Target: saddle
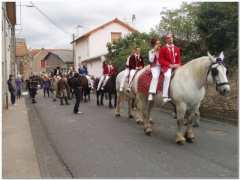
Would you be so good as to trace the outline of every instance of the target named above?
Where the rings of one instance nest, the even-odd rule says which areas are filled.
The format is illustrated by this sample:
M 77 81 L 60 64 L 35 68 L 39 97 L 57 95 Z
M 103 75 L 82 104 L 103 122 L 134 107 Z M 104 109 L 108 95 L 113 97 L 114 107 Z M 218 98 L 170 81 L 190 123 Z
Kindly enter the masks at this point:
M 149 92 L 150 85 L 152 78 L 152 74 L 150 69 L 148 69 L 141 75 L 140 75 L 137 86 L 138 91 L 143 93 L 146 97 L 148 94 L 148 90 Z M 162 92 L 163 87 L 163 83 L 164 77 L 163 73 L 160 73 L 160 74 L 157 87 L 157 93 L 160 92 Z
M 148 69 L 141 75 L 140 75 L 137 86 L 137 90 L 140 92 L 141 92 L 146 96 L 147 96 L 149 91 L 150 85 L 152 79 L 152 75 L 150 67 L 149 69 Z M 157 90 L 156 94 L 160 92 L 162 92 L 163 88 L 164 75 L 163 72 L 161 72 L 158 80 Z M 175 75 L 176 70 L 173 70 L 171 76 L 170 83 L 170 85 L 172 80 Z

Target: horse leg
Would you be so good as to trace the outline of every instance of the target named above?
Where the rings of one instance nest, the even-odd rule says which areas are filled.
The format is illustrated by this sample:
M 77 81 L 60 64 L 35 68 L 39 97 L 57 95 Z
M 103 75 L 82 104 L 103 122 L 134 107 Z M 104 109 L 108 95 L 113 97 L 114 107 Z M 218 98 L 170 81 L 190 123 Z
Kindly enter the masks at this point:
M 117 93 L 115 91 L 114 96 L 114 106 L 116 109 L 117 103 Z
M 198 110 L 198 107 L 194 108 L 189 111 L 189 114 L 187 118 L 186 117 L 187 121 L 187 127 L 186 129 L 184 137 L 185 136 L 187 142 L 193 143 L 195 138 L 193 131 L 192 125 L 196 110 Z
M 89 89 L 88 96 L 88 100 L 90 103 L 90 97 L 91 91 Z
M 183 125 L 184 123 L 184 119 L 187 107 L 185 103 L 181 102 L 183 103 L 180 103 L 176 105 L 177 115 L 177 126 L 176 139 L 176 143 L 180 144 L 184 144 L 186 140 L 183 135 L 182 130 Z
M 199 127 L 200 125 L 200 110 L 199 112 L 200 102 L 197 107 L 195 112 L 195 116 L 193 120 L 193 125 L 191 126 L 195 127 Z
M 139 94 L 137 94 L 136 99 L 137 103 L 136 104 L 136 123 L 138 124 L 142 124 L 144 123 L 143 118 L 143 105 L 144 107 L 143 103 L 144 103 L 142 98 L 144 97 Z
M 99 91 L 96 91 L 97 101 L 97 105 L 99 105 Z
M 102 90 L 101 92 L 101 96 L 100 105 L 103 105 L 104 92 Z
M 152 105 L 149 103 L 148 102 L 147 98 L 145 97 L 141 100 L 143 100 L 142 105 L 143 118 L 144 124 L 144 130 L 145 134 L 150 136 L 151 135 L 153 130 L 152 129 L 152 123 L 150 121 L 150 113 Z
M 115 116 L 120 116 L 120 109 L 121 99 L 121 95 L 122 95 L 119 91 L 117 94 L 117 100 L 115 112 Z
M 111 92 L 107 93 L 109 94 L 109 108 L 112 108 L 113 107 L 111 102 L 112 100 L 112 96 Z

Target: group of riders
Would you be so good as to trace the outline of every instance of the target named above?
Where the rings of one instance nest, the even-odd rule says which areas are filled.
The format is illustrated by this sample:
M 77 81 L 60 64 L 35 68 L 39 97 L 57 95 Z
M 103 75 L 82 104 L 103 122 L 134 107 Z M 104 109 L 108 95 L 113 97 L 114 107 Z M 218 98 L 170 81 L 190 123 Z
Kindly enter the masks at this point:
M 173 70 L 179 67 L 181 63 L 180 53 L 180 49 L 173 44 L 173 38 L 172 34 L 169 34 L 164 37 L 166 44 L 162 47 L 159 39 L 155 38 L 151 39 L 151 45 L 152 49 L 149 52 L 149 61 L 151 69 L 152 77 L 151 83 L 150 83 L 148 100 L 151 101 L 153 100 L 153 96 L 156 94 L 159 77 L 161 72 L 162 72 L 164 76 L 163 89 L 163 102 L 171 101 L 171 98 L 169 98 L 168 92 L 171 76 Z M 124 90 L 125 81 L 126 81 L 128 77 L 128 87 L 126 87 L 126 91 L 131 91 L 131 87 L 132 85 L 133 79 L 138 71 L 144 68 L 144 60 L 140 53 L 141 48 L 135 47 L 132 51 L 131 55 L 127 59 L 124 72 L 124 76 L 121 81 L 120 88 L 120 92 Z M 98 91 L 103 81 L 103 88 L 109 78 L 114 71 L 115 74 L 116 68 L 111 64 L 113 63 L 107 64 L 104 61 L 103 66 L 103 74 L 101 78 L 98 87 Z
M 173 36 L 169 34 L 164 37 L 166 44 L 161 46 L 159 39 L 155 38 L 151 39 L 151 49 L 148 54 L 152 77 L 149 89 L 148 101 L 152 101 L 153 97 L 156 93 L 160 74 L 162 72 L 164 76 L 163 89 L 163 102 L 171 101 L 168 94 L 169 85 L 171 77 L 172 71 L 180 66 L 181 62 L 180 55 L 180 49 L 173 44 Z M 52 73 L 48 74 L 44 74 L 42 78 L 37 77 L 39 76 L 34 75 L 29 78 L 28 85 L 32 99 L 33 103 L 35 102 L 35 97 L 37 89 L 37 85 L 41 84 L 44 91 L 44 97 L 46 92 L 49 97 L 49 92 L 54 92 L 53 90 L 55 89 L 54 100 L 59 96 L 61 105 L 63 104 L 63 99 L 67 105 L 68 103 L 67 98 L 72 90 L 71 90 L 74 85 L 78 81 L 71 81 L 75 83 L 71 84 L 69 79 L 75 79 L 81 76 L 85 76 L 88 80 L 89 83 L 95 80 L 88 74 L 88 70 L 86 65 L 81 65 L 77 72 L 70 68 L 68 72 L 63 73 L 59 66 Z M 138 71 L 144 68 L 144 60 L 140 52 L 142 50 L 138 47 L 134 47 L 131 54 L 128 57 L 125 65 L 124 76 L 121 80 L 120 87 L 120 92 L 126 89 L 127 92 L 131 91 L 132 81 Z M 111 76 L 116 76 L 118 72 L 116 67 L 111 60 L 106 61 L 103 57 L 102 62 L 102 71 L 103 73 L 99 80 L 99 83 L 97 84 L 96 91 L 103 90 L 106 84 Z M 128 82 L 126 87 L 124 87 L 126 81 Z M 93 88 L 93 84 L 92 85 L 88 84 Z M 42 81 L 41 83 L 38 82 Z

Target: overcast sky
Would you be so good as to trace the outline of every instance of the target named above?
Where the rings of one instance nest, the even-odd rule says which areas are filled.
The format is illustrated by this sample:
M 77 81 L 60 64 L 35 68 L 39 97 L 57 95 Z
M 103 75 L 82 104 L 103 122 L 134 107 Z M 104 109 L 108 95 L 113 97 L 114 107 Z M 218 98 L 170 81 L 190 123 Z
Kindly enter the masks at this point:
M 17 23 L 22 25 L 16 25 L 17 37 L 22 37 L 26 38 L 28 47 L 35 48 L 71 48 L 70 42 L 72 39 L 71 33 L 83 33 L 93 28 L 109 21 L 116 17 L 120 19 L 120 20 L 131 21 L 132 14 L 136 15 L 135 27 L 141 32 L 149 32 L 151 28 L 158 24 L 160 20 L 160 13 L 164 8 L 171 9 L 177 8 L 181 5 L 182 1 L 166 0 L 74 0 L 42 1 L 33 1 L 34 4 L 48 16 L 59 26 L 69 33 L 65 33 L 56 27 L 33 7 L 27 7 L 23 5 L 29 5 L 29 1 L 22 1 L 21 12 L 20 14 L 20 6 L 17 6 Z M 83 28 L 77 28 L 77 24 L 83 26 Z M 19 5 L 19 0 L 16 4 Z M 21 31 L 18 29 L 22 28 Z

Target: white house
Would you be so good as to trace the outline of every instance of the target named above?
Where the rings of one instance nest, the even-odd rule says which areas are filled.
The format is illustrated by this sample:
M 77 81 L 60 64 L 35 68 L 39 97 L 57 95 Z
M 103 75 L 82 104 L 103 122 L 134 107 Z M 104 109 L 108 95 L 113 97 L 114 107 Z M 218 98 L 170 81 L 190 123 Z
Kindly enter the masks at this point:
M 137 32 L 138 31 L 134 28 L 116 18 L 84 34 L 76 39 L 77 40 L 72 41 L 74 48 L 75 57 L 74 60 L 74 66 L 76 71 L 78 69 L 80 64 L 82 63 L 86 64 L 90 75 L 94 75 L 95 77 L 99 77 L 102 73 L 102 65 L 101 58 L 107 54 L 107 46 L 106 48 L 107 43 L 116 41 L 121 38 L 133 32 Z

